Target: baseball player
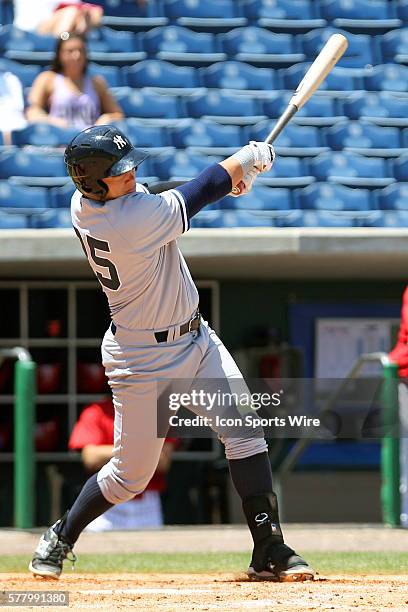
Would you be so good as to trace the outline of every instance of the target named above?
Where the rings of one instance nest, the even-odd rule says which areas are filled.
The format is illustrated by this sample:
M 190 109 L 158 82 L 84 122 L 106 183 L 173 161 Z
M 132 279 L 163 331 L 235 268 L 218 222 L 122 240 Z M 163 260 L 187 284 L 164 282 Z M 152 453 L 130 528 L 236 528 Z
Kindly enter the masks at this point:
M 34 575 L 59 579 L 65 557 L 75 562 L 73 547 L 80 534 L 88 524 L 115 504 L 124 502 L 143 492 L 156 468 L 164 440 L 157 436 L 157 380 L 200 379 L 216 380 L 229 386 L 243 378 L 228 350 L 198 312 L 198 293 L 176 241 L 189 227 L 190 219 L 206 205 L 221 199 L 239 185 L 241 194 L 249 192 L 257 175 L 271 169 L 274 159 L 273 147 L 263 142 L 251 142 L 222 162 L 211 165 L 195 178 L 176 187 L 170 184 L 159 186 L 151 193 L 136 181 L 135 174 L 138 167 L 148 156 L 148 152 L 134 148 L 128 138 L 114 126 L 99 126 L 84 130 L 73 139 L 65 151 L 65 161 L 70 175 L 77 188 L 71 202 L 72 224 L 90 264 L 108 299 L 112 320 L 102 342 L 102 359 L 112 392 L 115 411 L 113 455 L 109 462 L 88 480 L 70 510 L 43 534 L 28 568 Z M 284 542 L 279 520 L 277 498 L 273 491 L 271 468 L 262 429 L 249 434 L 236 428 L 233 433 L 213 427 L 224 445 L 233 483 L 242 500 L 243 510 L 255 545 L 247 576 L 255 580 L 303 581 L 314 579 L 314 570 Z M 201 416 L 206 416 L 206 407 L 193 405 L 190 410 Z

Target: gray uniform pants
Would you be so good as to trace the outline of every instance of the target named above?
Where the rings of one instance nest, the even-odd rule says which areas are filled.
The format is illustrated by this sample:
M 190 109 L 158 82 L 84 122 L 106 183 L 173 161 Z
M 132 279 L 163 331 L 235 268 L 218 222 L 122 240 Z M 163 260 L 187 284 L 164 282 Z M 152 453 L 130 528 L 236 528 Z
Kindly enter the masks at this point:
M 114 433 L 114 447 L 112 459 L 98 472 L 98 482 L 105 499 L 114 504 L 123 502 L 143 492 L 155 471 L 165 439 L 157 437 L 157 379 L 219 379 L 223 380 L 242 379 L 242 375 L 230 354 L 215 333 L 206 322 L 202 322 L 200 331 L 190 332 L 172 341 L 164 343 L 140 343 L 140 333 L 118 327 L 114 336 L 110 328 L 106 333 L 102 345 L 102 359 L 112 391 L 115 410 Z M 224 435 L 214 427 L 225 447 L 227 459 L 241 459 L 267 451 L 266 443 L 260 432 L 254 432 L 254 436 L 230 437 Z M 190 410 L 201 416 L 209 416 L 203 406 L 191 406 Z

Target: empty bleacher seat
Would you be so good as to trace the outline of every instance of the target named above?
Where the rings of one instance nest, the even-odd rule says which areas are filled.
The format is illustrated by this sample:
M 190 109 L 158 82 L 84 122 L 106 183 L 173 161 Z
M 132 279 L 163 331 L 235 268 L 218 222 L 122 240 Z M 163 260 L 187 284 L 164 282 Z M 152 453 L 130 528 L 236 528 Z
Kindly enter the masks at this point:
M 408 155 L 403 155 L 393 161 L 394 171 L 394 175 L 397 180 L 404 182 L 408 182 Z
M 392 61 L 407 63 L 408 59 L 408 28 L 404 28 L 390 32 L 389 32 L 381 37 L 379 42 L 382 55 L 382 59 L 384 63 Z
M 408 182 L 404 183 L 394 184 L 376 192 L 376 195 L 379 208 L 385 210 L 404 210 L 408 211 Z
M 27 187 L 16 185 L 6 180 L 0 180 L 0 208 L 17 209 L 48 208 L 50 205 L 47 189 L 38 187 Z
M 324 210 L 310 211 L 311 210 L 303 212 L 302 226 L 307 227 L 355 227 L 355 217 L 354 213 L 341 211 L 330 211 Z
M 209 157 L 191 154 L 184 151 L 177 151 L 174 153 L 165 153 L 154 158 L 152 161 L 154 172 L 160 179 L 177 179 L 192 178 L 196 176 L 211 164 L 221 160 L 217 157 Z
M 204 86 L 211 88 L 219 88 L 249 90 L 261 90 L 272 91 L 277 89 L 277 82 L 275 70 L 268 68 L 262 68 L 251 66 L 242 62 L 232 61 L 226 62 L 219 62 L 201 70 L 202 80 Z
M 325 25 L 325 21 L 319 18 L 318 12 L 316 10 L 316 3 L 311 0 L 245 0 L 243 4 L 243 11 L 245 16 L 251 21 L 257 20 L 259 25 L 266 28 L 296 31 L 304 31 L 309 29 L 321 27 Z
M 191 226 L 198 228 L 220 228 L 243 227 L 269 227 L 273 226 L 272 216 L 267 213 L 259 213 L 246 210 L 203 210 L 191 219 Z
M 369 92 L 359 92 L 349 97 L 343 101 L 343 107 L 346 116 L 352 119 L 366 118 L 375 123 L 386 126 L 408 126 L 408 97 L 404 97 L 388 92 L 375 93 Z
M 372 44 L 372 38 L 368 35 L 354 35 L 349 33 L 345 33 L 348 41 L 348 47 L 340 60 L 336 65 L 348 68 L 363 68 L 368 65 L 375 63 L 375 59 Z M 306 34 L 302 38 L 302 46 L 307 58 L 311 60 L 315 58 L 331 36 L 339 31 L 332 28 L 326 28 L 324 29 L 314 30 Z
M 187 119 L 182 121 L 171 130 L 171 136 L 172 144 L 178 148 L 190 147 L 203 152 L 211 153 L 213 148 L 225 150 L 230 148 L 237 149 L 245 144 L 245 133 L 239 126 L 231 125 L 224 125 L 203 119 L 199 121 L 191 119 Z
M 211 29 L 215 31 L 220 30 L 225 31 L 233 27 L 241 26 L 247 24 L 247 19 L 240 16 L 240 4 L 234 0 L 163 0 L 162 3 L 165 16 L 183 26 Z
M 392 173 L 386 160 L 375 157 L 366 157 L 356 153 L 346 152 L 330 152 L 323 153 L 310 161 L 310 165 L 312 173 L 318 180 L 326 180 L 351 186 L 366 187 L 370 188 L 386 186 L 396 181 L 392 177 Z
M 133 117 L 160 118 L 167 119 L 176 118 L 182 116 L 179 100 L 174 96 L 170 96 L 160 95 L 151 91 L 139 90 L 132 91 L 129 89 L 118 94 L 117 99 L 126 117 Z
M 242 209 L 264 211 L 274 211 L 291 210 L 292 198 L 290 189 L 284 188 L 272 188 L 264 186 L 255 185 L 250 194 L 243 197 L 237 197 L 228 196 L 220 202 L 222 209 L 234 209 L 238 210 Z
M 300 124 L 318 126 L 331 125 L 343 118 L 342 113 L 338 107 L 337 100 L 333 97 L 326 95 L 313 95 L 296 115 L 295 121 Z M 281 91 L 269 99 L 265 99 L 262 103 L 264 112 L 268 117 L 278 118 L 284 111 L 293 93 Z
M 219 38 L 222 49 L 229 57 L 233 57 L 237 60 L 252 63 L 268 64 L 268 66 L 276 64 L 281 65 L 291 65 L 297 62 L 302 62 L 305 58 L 304 54 L 297 51 L 295 40 L 291 34 L 276 34 L 257 27 L 244 27 L 235 29 L 225 34 L 220 34 Z
M 181 63 L 191 64 L 196 66 L 205 65 L 226 59 L 226 55 L 218 51 L 218 46 L 212 33 L 195 32 L 183 27 L 172 25 L 174 26 L 160 27 L 148 31 L 144 36 L 144 50 L 158 59 Z
M 384 221 L 383 226 L 386 227 L 396 228 L 399 229 L 403 227 L 408 227 L 408 211 L 402 210 L 396 211 L 388 211 L 383 213 L 384 217 Z
M 41 70 L 40 66 L 34 65 L 25 65 L 6 58 L 0 58 L 0 71 L 5 72 L 9 71 L 16 75 L 20 80 L 24 87 L 30 87 L 37 76 Z
M 60 187 L 54 187 L 49 190 L 49 196 L 52 207 L 57 208 L 69 208 L 71 203 L 71 199 L 74 192 L 75 188 L 71 180 L 64 185 Z
M 106 81 L 109 87 L 114 88 L 123 86 L 122 72 L 118 66 L 109 66 L 90 62 L 87 68 L 87 72 L 91 77 L 96 76 L 102 76 Z
M 408 22 L 408 0 L 398 0 L 397 7 L 397 15 L 399 18 L 405 22 Z
M 274 143 L 274 145 L 279 155 L 286 154 L 301 156 L 306 156 L 317 155 L 329 149 L 323 143 L 321 134 L 321 130 L 314 126 L 303 126 L 292 123 L 283 130 Z M 260 141 L 265 139 L 271 130 L 271 123 L 269 119 L 247 128 L 248 134 L 248 140 L 255 140 Z
M 240 123 L 252 123 L 263 118 L 259 104 L 255 98 L 243 96 L 238 94 L 235 95 L 231 92 L 226 92 L 222 91 L 210 91 L 206 93 L 198 94 L 190 96 L 185 99 L 185 103 L 188 116 L 200 118 L 205 116 L 222 117 L 224 122 L 233 117 L 231 122 Z
M 334 67 L 320 86 L 319 90 L 340 91 L 353 91 L 361 89 L 359 77 L 353 75 L 349 69 L 344 68 Z M 282 75 L 285 86 L 285 88 L 291 91 L 295 91 L 301 80 L 307 71 L 311 64 L 309 63 L 301 63 L 284 70 Z
M 146 124 L 143 120 L 135 118 L 128 118 L 128 119 L 121 121 L 115 123 L 130 139 L 134 146 L 138 147 L 157 148 L 169 146 L 169 140 L 167 132 L 163 127 Z
M 376 207 L 375 206 L 370 190 L 346 187 L 342 185 L 323 183 L 316 183 L 305 188 L 295 192 L 295 202 L 298 208 L 305 209 L 339 211 L 368 211 Z
M 374 67 L 369 75 L 364 78 L 365 88 L 372 91 L 385 91 L 408 92 L 408 67 L 396 64 L 382 64 Z
M 124 69 L 124 72 L 127 85 L 134 88 L 147 87 L 172 88 L 195 88 L 200 85 L 199 81 L 198 72 L 193 67 L 183 66 L 176 66 L 168 62 L 157 60 L 146 60 Z
M 315 181 L 315 178 L 309 174 L 306 164 L 302 158 L 296 157 L 280 157 L 269 172 L 257 178 L 258 183 L 272 186 L 287 187 L 289 188 L 300 187 L 308 185 Z
M 348 121 L 340 122 L 330 128 L 326 128 L 326 135 L 327 143 L 335 150 L 348 149 L 363 153 L 367 155 L 378 155 L 383 157 L 400 155 L 403 152 L 399 128 L 393 127 L 385 127 L 376 125 L 367 121 L 361 120 L 360 122 L 356 121 Z
M 31 218 L 31 227 L 39 229 L 48 228 L 72 228 L 71 213 L 69 208 L 61 208 L 56 210 L 49 210 L 44 212 L 33 214 Z
M 28 227 L 28 221 L 26 215 L 22 213 L 17 213 L 4 211 L 0 211 L 0 229 L 24 229 Z
M 382 31 L 400 26 L 401 22 L 397 17 L 394 3 L 387 0 L 321 0 L 320 9 L 322 17 L 332 22 L 335 27 L 356 31 Z
M 78 129 L 74 128 L 61 128 L 48 123 L 38 123 L 32 124 L 21 130 L 15 131 L 12 134 L 12 144 L 19 146 L 29 145 L 38 146 L 44 146 L 55 147 L 66 146 L 74 137 L 78 133 Z
M 12 176 L 21 177 L 19 182 L 27 184 L 45 186 L 57 184 L 62 184 L 67 181 L 67 175 L 62 153 L 47 153 L 40 149 L 34 149 L 27 150 L 22 150 L 16 149 L 0 153 L 0 178 L 8 178 Z

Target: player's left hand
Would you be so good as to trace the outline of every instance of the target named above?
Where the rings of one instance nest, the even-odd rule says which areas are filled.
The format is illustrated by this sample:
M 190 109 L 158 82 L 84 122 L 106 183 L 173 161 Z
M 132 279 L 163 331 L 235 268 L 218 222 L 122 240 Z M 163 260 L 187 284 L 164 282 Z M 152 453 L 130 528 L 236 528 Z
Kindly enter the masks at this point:
M 275 153 L 274 148 L 272 145 L 265 142 L 250 141 L 249 145 L 251 148 L 255 158 L 254 166 L 262 173 L 267 172 L 271 169 L 275 159 Z
M 251 191 L 254 182 L 260 171 L 255 167 L 247 173 L 239 183 L 238 185 L 234 187 L 234 188 L 229 195 L 234 197 L 238 197 L 246 194 Z

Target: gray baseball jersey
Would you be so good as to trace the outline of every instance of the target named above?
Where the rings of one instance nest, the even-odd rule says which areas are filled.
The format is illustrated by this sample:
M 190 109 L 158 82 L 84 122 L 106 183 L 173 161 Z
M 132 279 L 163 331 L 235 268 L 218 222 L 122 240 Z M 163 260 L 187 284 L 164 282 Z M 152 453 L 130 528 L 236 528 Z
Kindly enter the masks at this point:
M 198 307 L 198 293 L 184 259 L 175 241 L 189 226 L 184 199 L 177 190 L 166 191 L 159 195 L 151 195 L 143 185 L 137 184 L 137 192 L 109 201 L 105 205 L 86 198 L 78 191 L 74 193 L 71 203 L 72 222 L 93 270 L 100 282 L 108 300 L 111 314 L 115 324 L 130 329 L 161 329 L 187 320 Z

